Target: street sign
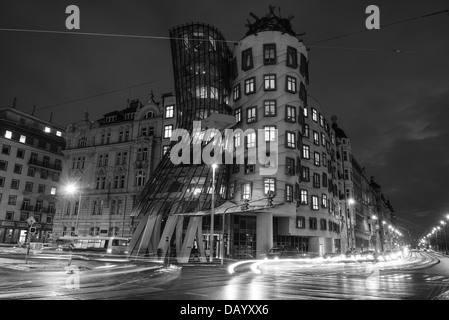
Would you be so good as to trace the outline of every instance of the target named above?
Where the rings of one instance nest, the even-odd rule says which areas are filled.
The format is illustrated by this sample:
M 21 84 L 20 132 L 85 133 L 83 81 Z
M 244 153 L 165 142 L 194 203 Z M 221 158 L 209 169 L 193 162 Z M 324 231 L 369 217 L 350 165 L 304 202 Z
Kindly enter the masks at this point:
M 29 225 L 31 226 L 37 221 L 33 218 L 35 217 L 31 217 L 26 220 Z

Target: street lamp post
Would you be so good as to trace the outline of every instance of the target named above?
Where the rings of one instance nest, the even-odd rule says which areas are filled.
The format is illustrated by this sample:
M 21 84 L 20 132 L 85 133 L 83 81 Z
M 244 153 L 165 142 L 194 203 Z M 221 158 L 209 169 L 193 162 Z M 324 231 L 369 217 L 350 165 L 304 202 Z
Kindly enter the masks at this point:
M 212 164 L 212 183 L 211 212 L 211 221 L 210 236 L 209 240 L 210 246 L 210 263 L 214 262 L 213 261 L 214 247 L 214 214 L 215 208 L 214 204 L 215 198 L 215 170 L 217 166 L 216 164 Z
M 444 238 L 445 248 L 445 254 L 448 254 L 447 243 L 446 234 L 446 230 L 445 228 L 446 222 L 442 220 L 442 221 L 439 222 L 443 225 Z

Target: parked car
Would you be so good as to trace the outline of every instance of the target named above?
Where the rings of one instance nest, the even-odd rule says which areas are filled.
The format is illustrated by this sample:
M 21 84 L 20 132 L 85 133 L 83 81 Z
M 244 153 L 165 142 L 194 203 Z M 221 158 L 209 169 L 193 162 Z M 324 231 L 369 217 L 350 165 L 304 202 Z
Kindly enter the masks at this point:
M 266 256 L 267 259 L 281 259 L 296 258 L 300 258 L 301 254 L 298 248 L 293 246 L 290 246 L 283 245 L 279 246 L 276 246 L 270 249 Z

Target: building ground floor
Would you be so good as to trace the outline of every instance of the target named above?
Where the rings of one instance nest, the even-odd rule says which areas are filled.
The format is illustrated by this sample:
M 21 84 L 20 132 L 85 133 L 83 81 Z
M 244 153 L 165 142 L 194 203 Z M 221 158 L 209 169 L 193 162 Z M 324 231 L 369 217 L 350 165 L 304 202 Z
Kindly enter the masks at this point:
M 17 222 L 9 222 L 6 224 L 5 222 L 1 223 L 0 221 L 0 239 L 0 243 L 5 244 L 18 244 L 26 242 L 26 232 L 29 231 L 29 227 L 27 223 Z M 30 242 L 50 243 L 52 240 L 52 228 L 49 226 L 43 226 L 39 224 L 32 225 L 37 229 L 35 233 L 31 235 Z

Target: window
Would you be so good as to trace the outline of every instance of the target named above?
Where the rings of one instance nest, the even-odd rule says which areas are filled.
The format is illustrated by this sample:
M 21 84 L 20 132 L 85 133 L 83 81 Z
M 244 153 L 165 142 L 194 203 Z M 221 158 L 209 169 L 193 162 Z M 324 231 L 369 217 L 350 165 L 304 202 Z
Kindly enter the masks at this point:
M 320 145 L 319 133 L 315 131 L 313 131 L 313 141 L 315 145 Z
M 263 57 L 264 65 L 275 64 L 276 62 L 276 44 L 264 44 L 263 49 Z
M 168 151 L 170 146 L 166 145 L 167 146 L 163 146 L 163 156 L 166 152 L 167 154 L 167 150 Z
M 311 111 L 312 109 L 312 119 L 314 122 L 318 122 L 318 114 L 316 109 L 312 108 Z
M 252 49 L 250 48 L 243 51 L 242 52 L 242 70 L 245 71 L 246 71 L 253 68 L 253 62 Z
M 229 199 L 233 199 L 235 196 L 235 182 L 231 182 L 229 185 L 228 192 L 228 197 Z
M 327 208 L 327 196 L 326 194 L 322 194 L 322 199 L 321 204 L 323 208 Z
M 327 230 L 327 223 L 326 219 L 320 219 L 320 229 L 323 230 Z
M 311 198 L 312 200 L 312 210 L 319 210 L 319 207 L 318 196 L 313 195 Z
M 33 167 L 29 167 L 28 169 L 27 176 L 34 177 L 35 175 L 35 168 Z
M 164 128 L 164 138 L 171 138 L 173 129 L 173 125 L 166 125 Z
M 93 200 L 92 213 L 92 215 L 97 215 L 101 214 L 100 200 L 99 202 L 99 200 Z
M 18 149 L 16 155 L 17 158 L 24 159 L 25 155 L 25 150 L 21 149 Z
M 321 142 L 322 146 L 326 146 L 326 137 L 324 133 L 321 133 Z
M 286 105 L 286 110 L 285 119 L 288 123 L 289 122 L 295 123 L 296 121 L 296 107 L 288 105 Z
M 11 182 L 11 189 L 13 189 L 18 190 L 19 188 L 20 181 L 18 180 L 13 179 Z
M 317 218 L 311 217 L 309 219 L 309 229 L 315 229 L 316 231 L 317 227 Z
M 166 105 L 165 112 L 165 117 L 166 119 L 173 118 L 174 116 L 174 105 L 168 105 L 167 107 Z
M 234 112 L 235 117 L 236 121 L 236 123 L 240 123 L 242 120 L 242 109 L 241 107 L 237 109 Z
M 286 157 L 286 163 L 285 174 L 288 175 L 295 175 L 295 160 L 292 158 Z
M 302 170 L 302 181 L 307 182 L 311 181 L 310 180 L 310 169 L 308 167 L 304 167 L 303 165 Z
M 274 126 L 266 126 L 264 127 L 265 131 L 265 141 L 268 142 L 272 142 L 276 141 L 276 127 Z
M 138 161 L 147 160 L 148 158 L 148 148 L 138 148 L 137 151 L 137 159 Z
M 25 191 L 30 192 L 34 191 L 33 190 L 33 183 L 31 182 L 26 182 L 25 187 Z
M 145 184 L 146 172 L 144 170 L 140 169 L 136 171 L 135 185 L 138 186 L 143 186 Z
M 322 183 L 323 187 L 326 187 L 327 189 L 328 185 L 328 180 L 327 175 L 328 174 L 324 173 L 322 175 Z
M 285 201 L 288 202 L 293 202 L 293 186 L 288 184 L 286 184 L 285 195 Z
M 303 76 L 307 78 L 308 77 L 307 66 L 307 60 L 304 54 L 300 53 L 300 72 Z
M 305 227 L 305 217 L 303 216 L 298 216 L 297 219 L 297 228 L 299 228 L 304 229 Z
M 306 145 L 303 145 L 302 152 L 302 158 L 305 159 L 310 159 L 310 146 Z
M 15 195 L 9 195 L 8 200 L 8 205 L 16 205 L 17 200 L 17 196 Z
M 276 100 L 266 100 L 263 102 L 264 108 L 264 116 L 270 117 L 272 116 L 276 116 L 276 110 L 277 108 L 276 103 L 277 105 Z
M 289 148 L 296 148 L 296 136 L 294 132 L 291 132 L 287 131 L 286 134 L 286 146 Z
M 348 169 L 344 169 L 344 178 L 345 180 L 349 180 L 349 173 Z
M 268 75 L 264 75 L 264 89 L 265 91 L 269 91 L 276 90 L 276 75 L 274 74 L 266 74 Z
M 10 139 L 12 138 L 12 132 L 7 130 L 5 133 L 5 138 Z
M 233 87 L 233 100 L 235 101 L 240 99 L 241 95 L 241 93 L 240 84 L 238 84 Z
M 47 127 L 45 127 L 44 132 L 49 133 L 51 132 L 51 128 Z
M 79 139 L 78 142 L 78 148 L 83 148 L 87 146 L 87 138 L 85 137 L 83 137 Z
M 257 122 L 257 109 L 254 105 L 254 107 L 249 107 L 247 110 L 247 121 L 248 125 L 250 123 Z
M 309 126 L 308 124 L 304 124 L 303 127 L 303 135 L 305 138 L 309 138 Z
M 14 169 L 14 173 L 17 174 L 21 174 L 22 170 L 22 165 L 16 164 L 15 164 Z
M 8 162 L 4 161 L 0 161 L 0 170 L 3 171 L 7 171 L 7 168 Z
M 299 98 L 300 98 L 302 102 L 303 100 L 304 106 L 308 105 L 307 104 L 307 94 L 305 86 L 301 81 L 300 85 L 299 94 Z M 305 118 L 306 116 L 307 118 L 307 111 L 305 107 Z
M 249 200 L 251 199 L 252 189 L 251 183 L 243 183 L 242 186 L 242 199 Z
M 253 78 L 246 79 L 245 82 L 245 93 L 246 95 L 251 94 L 256 92 L 255 85 L 255 77 L 251 77 Z
M 264 195 L 268 195 L 270 194 L 275 195 L 276 193 L 276 179 L 274 178 L 265 178 L 263 179 L 264 183 Z
M 314 173 L 313 176 L 313 187 L 318 188 L 320 188 L 320 175 L 318 173 Z
M 314 165 L 316 166 L 320 166 L 320 153 L 316 152 L 314 152 Z
M 9 155 L 10 153 L 11 147 L 7 145 L 3 145 L 2 148 L 2 154 L 4 154 Z
M 256 136 L 255 132 L 251 132 L 253 133 L 249 133 L 246 137 L 247 143 L 246 142 L 246 147 L 249 148 L 256 147 Z
M 344 161 L 348 161 L 348 153 L 345 149 L 345 151 L 343 151 L 343 159 Z
M 51 194 L 52 195 L 56 195 L 56 187 L 51 187 L 50 195 Z
M 13 221 L 14 214 L 15 213 L 11 211 L 7 211 L 6 214 L 5 220 L 8 221 Z
M 287 49 L 287 58 L 286 63 L 288 67 L 297 68 L 297 51 L 295 48 L 288 46 Z
M 46 219 L 46 224 L 52 224 L 53 220 L 53 217 L 51 216 L 47 216 Z
M 324 127 L 324 116 L 321 114 L 319 114 L 319 123 L 321 127 Z
M 45 193 L 45 190 L 46 186 L 41 184 L 39 184 L 38 187 L 38 193 Z
M 255 164 L 252 164 L 248 163 L 248 158 L 245 158 L 244 161 L 244 171 L 245 169 L 244 173 L 247 174 L 251 174 L 255 172 Z
M 300 198 L 301 204 L 308 204 L 308 191 L 303 189 L 301 189 L 300 192 L 301 200 Z
M 292 93 L 296 93 L 297 91 L 297 79 L 294 77 L 290 76 L 286 76 L 286 91 Z

